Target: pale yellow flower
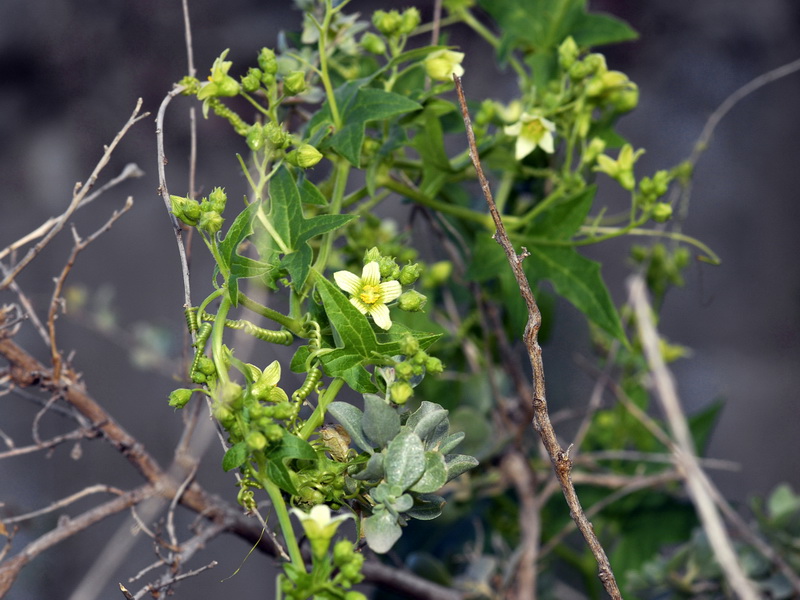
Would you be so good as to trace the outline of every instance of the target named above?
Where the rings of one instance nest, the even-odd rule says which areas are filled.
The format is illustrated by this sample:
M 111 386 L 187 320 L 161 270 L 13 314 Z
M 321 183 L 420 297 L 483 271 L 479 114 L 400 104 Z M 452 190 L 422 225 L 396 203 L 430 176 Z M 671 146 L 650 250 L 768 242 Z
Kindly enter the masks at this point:
M 427 73 L 432 79 L 442 81 L 453 81 L 453 75 L 460 77 L 464 75 L 464 69 L 461 63 L 464 60 L 465 53 L 443 49 L 430 53 L 424 61 L 424 66 Z
M 538 147 L 548 153 L 554 153 L 554 142 L 553 133 L 555 129 L 554 123 L 538 115 L 523 112 L 517 122 L 504 128 L 506 135 L 516 136 L 515 159 L 520 160 L 528 155 Z
M 387 304 L 400 296 L 402 292 L 402 285 L 397 281 L 380 282 L 380 270 L 378 262 L 372 261 L 364 266 L 361 277 L 347 271 L 339 271 L 333 274 L 334 280 L 341 289 L 351 294 L 350 302 L 363 314 L 372 316 L 373 320 L 381 329 L 388 330 L 391 326 L 391 320 Z

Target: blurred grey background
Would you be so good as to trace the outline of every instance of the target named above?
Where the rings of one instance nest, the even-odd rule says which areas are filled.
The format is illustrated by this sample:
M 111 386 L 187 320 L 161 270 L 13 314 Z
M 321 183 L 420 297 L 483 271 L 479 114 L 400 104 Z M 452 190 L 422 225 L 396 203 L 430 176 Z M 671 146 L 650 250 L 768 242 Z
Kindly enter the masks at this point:
M 74 361 L 92 394 L 162 461 L 167 464 L 182 423 L 164 401 L 176 384 L 166 375 L 131 368 L 132 335 L 148 339 L 167 354 L 178 354 L 182 337 L 182 290 L 175 243 L 157 188 L 154 117 L 162 98 L 186 71 L 181 9 L 178 0 L 47 2 L 43 0 L 1 0 L 0 5 L 0 248 L 66 208 L 75 182 L 86 178 L 140 96 L 152 116 L 132 128 L 99 181 L 115 177 L 126 163 L 135 162 L 147 173 L 107 194 L 73 220 L 81 234 L 88 235 L 132 194 L 136 203 L 132 211 L 81 256 L 68 282 L 83 285 L 109 308 L 108 319 L 122 330 L 103 333 L 79 317 L 59 319 L 59 347 L 75 350 Z M 765 493 L 784 480 L 800 488 L 797 402 L 800 385 L 800 196 L 796 179 L 800 166 L 800 73 L 763 88 L 737 105 L 717 129 L 711 146 L 698 164 L 685 232 L 707 242 L 724 260 L 718 268 L 696 262 L 687 270 L 687 285 L 668 294 L 660 327 L 669 340 L 692 347 L 693 357 L 675 365 L 681 396 L 691 412 L 720 397 L 727 402 L 707 454 L 740 463 L 739 473 L 712 473 L 724 491 L 737 501 Z M 640 40 L 604 50 L 611 68 L 625 71 L 641 87 L 640 109 L 623 119 L 619 128 L 635 146 L 648 148 L 636 167 L 643 174 L 671 166 L 687 157 L 708 116 L 730 93 L 760 74 L 800 57 L 800 3 L 793 0 L 652 0 L 646 3 L 605 0 L 589 5 L 625 19 L 642 34 Z M 139 481 L 128 464 L 100 443 L 83 443 L 81 463 L 72 463 L 67 446 L 56 449 L 48 459 L 41 455 L 0 462 L 1 510 L 18 514 L 95 482 L 126 486 Z M 298 29 L 300 14 L 286 2 L 191 0 L 197 74 L 203 78 L 214 58 L 226 47 L 235 62 L 250 61 L 261 46 L 274 46 L 279 29 Z M 30 565 L 8 597 L 19 600 L 48 596 L 67 599 L 123 520 L 117 517 L 61 545 Z M 177 598 L 209 599 L 258 589 L 267 598 L 262 557 L 251 557 L 239 574 L 222 583 L 240 564 L 249 548 L 239 541 L 224 537 L 194 562 L 196 567 L 215 558 L 221 566 L 178 587 Z M 555 325 L 553 342 L 543 349 L 552 407 L 583 406 L 589 380 L 572 361 L 573 352 L 586 352 L 586 329 L 578 313 L 568 309 Z M 224 184 L 233 197 L 246 191 L 243 180 L 230 180 L 237 169 L 233 153 L 243 148 L 223 124 L 211 120 L 201 123 L 198 182 L 201 190 Z M 491 72 L 491 52 L 461 29 L 452 38 L 467 50 L 465 84 L 470 98 L 512 98 L 514 83 Z M 186 193 L 189 102 L 180 98 L 169 107 L 166 124 L 170 192 Z M 52 277 L 61 269 L 72 240 L 65 231 L 18 280 L 43 315 L 52 292 Z M 17 398 L 4 397 L 0 428 L 26 444 L 35 407 Z M 625 240 L 590 252 L 601 261 L 617 302 L 624 300 Z M 154 560 L 151 543 L 142 539 L 99 597 L 116 597 L 116 586 Z M 198 478 L 212 490 L 233 497 L 232 479 L 218 474 L 219 449 L 214 445 Z M 207 263 L 199 250 L 195 259 L 195 300 L 208 281 Z M 411 4 L 354 0 L 348 10 L 369 15 L 373 9 Z M 27 327 L 17 339 L 45 359 L 46 349 Z M 14 548 L 42 532 L 23 529 Z M 65 511 L 71 514 L 91 506 L 91 499 Z M 432 1 L 417 2 L 429 18 Z M 58 432 L 58 418 L 44 426 Z

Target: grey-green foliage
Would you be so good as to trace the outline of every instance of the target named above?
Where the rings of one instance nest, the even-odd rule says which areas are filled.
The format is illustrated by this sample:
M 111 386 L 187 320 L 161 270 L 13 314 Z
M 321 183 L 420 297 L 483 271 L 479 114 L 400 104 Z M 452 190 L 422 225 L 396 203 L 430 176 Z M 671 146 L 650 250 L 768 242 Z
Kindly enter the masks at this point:
M 690 541 L 674 549 L 671 553 L 647 562 L 638 572 L 629 574 L 628 592 L 643 600 L 656 599 L 661 600 L 699 598 L 714 600 L 731 597 L 731 591 L 726 586 L 722 572 L 704 533 L 697 529 Z M 766 502 L 754 501 L 753 511 L 757 519 L 758 535 L 769 542 L 793 571 L 800 572 L 800 496 L 794 493 L 788 485 L 781 485 L 775 489 Z M 780 570 L 754 548 L 742 542 L 736 544 L 738 558 L 748 577 L 755 583 L 763 597 L 778 600 L 786 600 L 796 597 L 792 585 Z
M 349 474 L 353 487 L 368 488 L 372 506 L 367 508 L 373 513 L 364 521 L 364 531 L 368 545 L 377 553 L 387 552 L 399 538 L 408 517 L 427 521 L 440 515 L 446 499 L 436 493 L 449 481 L 478 464 L 477 460 L 470 456 L 450 453 L 464 437 L 463 432 L 451 433 L 447 410 L 437 404 L 425 401 L 412 413 L 401 414 L 399 408 L 375 394 L 364 394 L 364 412 L 350 404 L 342 402 L 333 402 L 327 411 L 345 428 L 353 443 L 370 458 L 365 461 L 354 461 L 359 467 L 350 467 L 355 471 Z

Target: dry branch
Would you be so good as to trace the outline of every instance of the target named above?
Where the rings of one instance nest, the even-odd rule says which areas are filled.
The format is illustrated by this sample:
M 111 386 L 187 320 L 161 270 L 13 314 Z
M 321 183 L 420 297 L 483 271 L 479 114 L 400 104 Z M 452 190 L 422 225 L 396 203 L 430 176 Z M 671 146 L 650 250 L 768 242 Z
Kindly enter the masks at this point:
M 461 80 L 458 76 L 453 75 L 469 144 L 469 152 L 491 215 L 496 228 L 494 238 L 503 248 L 528 311 L 528 320 L 522 337 L 528 353 L 533 375 L 532 382 L 533 392 L 532 405 L 534 416 L 533 425 L 548 452 L 557 478 L 570 509 L 570 514 L 587 543 L 598 564 L 598 576 L 609 595 L 616 600 L 622 598 L 606 554 L 582 508 L 570 476 L 572 465 L 569 453 L 561 448 L 550 420 L 546 401 L 544 373 L 540 347 L 538 343 L 538 332 L 541 325 L 541 315 L 521 263 L 528 255 L 526 248 L 519 256 L 515 251 L 508 237 L 501 217 L 493 199 L 488 181 L 482 170 Z

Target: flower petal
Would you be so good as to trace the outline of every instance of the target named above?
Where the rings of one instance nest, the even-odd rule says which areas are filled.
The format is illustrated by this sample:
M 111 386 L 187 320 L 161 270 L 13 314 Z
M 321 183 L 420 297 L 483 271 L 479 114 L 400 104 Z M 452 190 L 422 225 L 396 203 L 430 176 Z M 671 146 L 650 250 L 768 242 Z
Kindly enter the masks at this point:
M 391 329 L 392 324 L 388 307 L 384 304 L 377 304 L 370 307 L 369 312 L 377 326 L 385 330 Z
M 538 144 L 540 148 L 547 153 L 553 154 L 554 150 L 554 140 L 552 134 L 548 131 L 543 135 Z
M 361 278 L 351 272 L 345 271 L 338 271 L 333 274 L 334 279 L 338 286 L 345 291 L 351 294 L 356 294 L 361 286 Z
M 357 297 L 351 297 L 350 300 L 351 304 L 357 308 L 361 313 L 365 315 L 369 314 L 369 311 L 371 307 L 366 304 Z
M 383 303 L 388 303 L 394 300 L 400 296 L 402 292 L 402 286 L 397 280 L 380 283 L 381 295 L 381 299 Z
M 380 268 L 378 262 L 372 261 L 365 265 L 362 272 L 361 282 L 362 286 L 369 285 L 378 285 L 380 281 Z
M 516 160 L 521 160 L 529 154 L 535 149 L 537 144 L 531 141 L 530 139 L 520 135 L 517 139 L 515 147 L 515 156 Z

